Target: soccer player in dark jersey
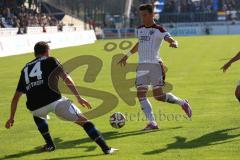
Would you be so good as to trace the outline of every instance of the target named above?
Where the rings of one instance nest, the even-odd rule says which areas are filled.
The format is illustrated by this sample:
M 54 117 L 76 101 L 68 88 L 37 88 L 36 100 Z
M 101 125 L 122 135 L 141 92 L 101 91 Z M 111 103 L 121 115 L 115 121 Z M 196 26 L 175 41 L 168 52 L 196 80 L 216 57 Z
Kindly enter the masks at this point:
M 226 72 L 231 65 L 233 63 L 239 60 L 240 58 L 240 50 L 236 55 L 220 68 L 224 71 L 222 72 Z M 240 81 L 239 81 L 236 88 L 235 93 L 235 95 L 239 102 L 240 102 Z
M 88 101 L 81 97 L 78 92 L 71 77 L 66 73 L 61 65 L 58 60 L 53 57 L 50 57 L 49 52 L 49 45 L 45 42 L 38 42 L 34 48 L 34 53 L 36 58 L 32 61 L 26 64 L 21 73 L 17 88 L 12 100 L 10 117 L 6 123 L 5 127 L 9 129 L 13 126 L 15 113 L 18 105 L 19 100 L 22 94 L 26 94 L 27 100 L 26 104 L 28 108 L 33 115 L 33 118 L 40 132 L 46 143 L 41 150 L 46 151 L 51 151 L 55 150 L 55 146 L 50 134 L 46 118 L 48 113 L 52 112 L 62 119 L 74 122 L 79 125 L 85 130 L 89 137 L 97 143 L 105 154 L 110 154 L 114 153 L 117 149 L 112 148 L 107 145 L 100 132 L 95 128 L 94 124 L 81 114 L 81 111 L 69 100 L 61 95 L 59 91 L 57 86 L 59 77 L 62 78 L 65 83 L 82 106 L 91 109 L 91 106 Z

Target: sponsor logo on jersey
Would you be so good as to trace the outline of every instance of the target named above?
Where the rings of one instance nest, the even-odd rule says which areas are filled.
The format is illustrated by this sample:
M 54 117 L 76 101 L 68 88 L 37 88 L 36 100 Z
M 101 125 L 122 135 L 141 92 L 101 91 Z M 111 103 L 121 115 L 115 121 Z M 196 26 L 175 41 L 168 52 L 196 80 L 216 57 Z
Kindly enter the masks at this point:
M 150 41 L 150 36 L 140 36 L 140 41 Z

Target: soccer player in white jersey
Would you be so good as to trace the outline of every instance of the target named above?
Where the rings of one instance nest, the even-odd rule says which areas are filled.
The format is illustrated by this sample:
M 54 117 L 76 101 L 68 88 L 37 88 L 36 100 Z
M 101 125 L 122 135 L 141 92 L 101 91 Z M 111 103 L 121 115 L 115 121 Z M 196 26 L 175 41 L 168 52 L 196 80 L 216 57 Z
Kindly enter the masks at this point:
M 138 63 L 136 80 L 137 96 L 141 105 L 143 111 L 149 122 L 148 123 L 144 130 L 148 130 L 159 129 L 157 124 L 153 113 L 151 104 L 146 96 L 147 94 L 149 84 L 152 86 L 154 98 L 159 101 L 167 102 L 170 103 L 177 104 L 184 110 L 188 117 L 192 117 L 192 111 L 190 106 L 187 100 L 183 100 L 176 96 L 171 93 L 163 93 L 163 89 L 165 77 L 165 73 L 162 61 L 159 55 L 159 50 L 163 40 L 167 41 L 170 45 L 170 47 L 174 48 L 178 48 L 178 42 L 172 38 L 170 34 L 162 27 L 159 25 L 155 24 L 154 19 L 153 6 L 149 4 L 144 4 L 139 7 L 140 17 L 143 23 L 143 26 L 138 27 L 137 32 L 138 43 L 119 61 L 120 66 L 125 66 L 129 57 L 130 56 L 138 51 L 139 59 Z
M 233 63 L 239 60 L 240 58 L 240 51 L 236 54 L 238 55 L 236 55 L 232 58 L 225 64 L 220 68 L 224 71 L 222 72 L 226 72 L 231 65 Z M 235 95 L 239 102 L 240 102 L 240 81 L 239 81 L 235 90 Z

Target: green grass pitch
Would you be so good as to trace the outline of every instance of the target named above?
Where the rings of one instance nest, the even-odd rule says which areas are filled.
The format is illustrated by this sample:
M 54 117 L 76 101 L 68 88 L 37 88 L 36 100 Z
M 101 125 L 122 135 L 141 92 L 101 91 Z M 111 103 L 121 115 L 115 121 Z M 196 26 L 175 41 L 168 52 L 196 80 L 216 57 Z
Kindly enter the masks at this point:
M 145 120 L 137 117 L 138 113 L 143 117 L 138 101 L 135 106 L 129 106 L 120 99 L 113 87 L 111 80 L 111 62 L 113 55 L 123 52 L 119 49 L 109 52 L 104 51 L 104 45 L 108 42 L 114 42 L 118 45 L 122 40 L 99 40 L 95 44 L 52 50 L 52 55 L 58 58 L 62 63 L 74 57 L 81 55 L 93 55 L 100 58 L 103 62 L 103 67 L 95 82 L 89 83 L 83 81 L 83 76 L 87 67 L 80 67 L 70 74 L 78 85 L 110 92 L 119 98 L 119 103 L 116 109 L 105 115 L 92 120 L 103 134 L 108 143 L 112 146 L 121 149 L 116 155 L 103 155 L 100 149 L 92 142 L 87 137 L 84 131 L 79 127 L 71 123 L 59 120 L 55 115 L 51 114 L 51 119 L 49 123 L 51 133 L 54 138 L 57 147 L 56 151 L 49 153 L 38 153 L 34 148 L 44 144 L 43 140 L 38 132 L 31 115 L 25 107 L 25 97 L 21 99 L 16 115 L 14 127 L 9 130 L 4 129 L 5 122 L 8 118 L 10 109 L 10 101 L 15 90 L 19 75 L 21 69 L 25 63 L 33 58 L 33 54 L 27 54 L 2 58 L 0 58 L 0 145 L 0 159 L 33 160 L 70 160 L 74 159 L 91 160 L 101 159 L 110 160 L 192 160 L 238 160 L 240 156 L 240 109 L 239 102 L 235 99 L 234 94 L 236 83 L 240 78 L 239 63 L 234 64 L 225 75 L 220 71 L 220 67 L 239 50 L 240 36 L 203 36 L 199 37 L 176 37 L 180 45 L 180 49 L 170 49 L 165 42 L 161 50 L 161 55 L 168 68 L 166 81 L 174 85 L 172 92 L 182 98 L 186 98 L 190 101 L 193 111 L 193 116 L 191 120 L 184 118 L 183 112 L 180 107 L 174 105 L 158 102 L 151 98 L 150 99 L 157 117 L 161 130 L 149 133 L 138 131 L 147 125 Z M 130 115 L 126 124 L 122 129 L 113 129 L 109 124 L 109 117 L 115 110 Z M 89 97 L 84 97 L 90 100 L 93 106 L 97 106 L 102 101 Z M 130 62 L 136 62 L 137 56 L 130 57 Z M 132 78 L 136 75 L 132 73 L 127 78 Z M 136 42 L 135 38 L 129 41 Z M 74 97 L 68 96 L 69 97 L 74 100 Z

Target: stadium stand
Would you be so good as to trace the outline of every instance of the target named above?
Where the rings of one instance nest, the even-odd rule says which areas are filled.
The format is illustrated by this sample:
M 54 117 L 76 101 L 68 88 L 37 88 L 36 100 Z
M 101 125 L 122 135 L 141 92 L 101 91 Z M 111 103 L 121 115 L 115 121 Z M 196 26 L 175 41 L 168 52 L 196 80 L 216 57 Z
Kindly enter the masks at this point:
M 182 1 L 176 0 L 165 0 L 163 10 L 160 14 L 160 18 L 158 19 L 159 23 L 166 23 L 173 22 L 171 23 L 188 22 L 209 22 L 218 21 L 219 19 L 219 15 L 223 15 L 227 17 L 221 20 L 240 20 L 240 1 L 238 0 L 220 0 L 216 2 L 218 3 L 214 3 L 214 0 L 180 0 Z M 157 0 L 138 0 L 133 7 L 132 12 L 132 19 L 136 19 L 134 18 L 137 17 L 137 6 L 142 3 L 150 3 L 154 4 Z
M 55 32 L 67 30 L 62 22 L 63 21 L 70 26 L 78 26 L 78 30 L 81 26 L 84 30 L 93 29 L 97 35 L 97 37 L 107 38 L 107 35 L 118 37 L 128 37 L 129 35 L 134 36 L 134 29 L 141 23 L 138 14 L 138 6 L 143 3 L 151 3 L 155 5 L 156 21 L 172 29 L 178 28 L 177 34 L 182 33 L 181 29 L 182 25 L 188 26 L 189 23 L 196 24 L 203 30 L 211 30 L 213 31 L 208 33 L 215 33 L 210 26 L 223 26 L 222 23 L 224 23 L 225 28 L 230 27 L 237 27 L 232 25 L 239 25 L 240 15 L 240 0 L 120 0 L 116 1 L 108 0 L 101 0 L 100 4 L 98 0 L 29 0 L 0 0 L 0 28 L 15 28 L 15 30 L 10 29 L 6 31 L 0 30 L 0 35 L 6 35 L 15 33 L 16 28 L 19 28 L 17 33 L 22 34 L 27 32 L 31 34 L 42 32 Z M 193 32 L 189 31 L 186 33 L 200 33 L 200 31 Z M 158 8 L 160 4 L 160 9 Z
M 89 0 L 89 2 L 78 0 L 46 0 L 42 1 L 34 0 L 0 0 L 0 28 L 19 27 L 27 28 L 25 27 L 50 26 L 54 26 L 58 25 L 60 20 L 64 17 L 66 11 L 70 15 L 74 15 L 74 17 L 81 19 L 92 28 L 95 30 L 96 27 L 105 28 L 117 28 L 124 20 L 124 15 L 120 15 L 123 11 L 126 0 L 116 1 L 102 0 L 102 3 L 95 6 L 94 0 Z M 219 20 L 219 16 L 223 15 L 226 17 L 221 20 L 240 20 L 240 0 L 219 0 L 217 5 L 213 0 L 164 0 L 164 6 L 162 11 L 160 14 L 159 23 L 168 23 L 191 22 L 213 22 Z M 150 3 L 154 4 L 157 0 L 133 0 L 133 3 L 130 15 L 129 26 L 132 27 L 136 27 L 139 23 L 137 6 L 142 3 Z M 106 10 L 103 8 L 107 5 L 115 6 Z
M 40 6 L 37 0 L 31 1 L 33 0 L 28 0 L 28 6 L 25 4 L 27 4 L 25 0 L 5 0 L 0 2 L 0 27 L 3 28 L 19 28 L 17 33 L 20 34 L 27 33 L 27 27 L 43 27 L 43 32 L 45 29 L 45 27 L 49 26 L 53 26 L 62 25 L 59 20 L 63 18 L 63 15 L 57 14 L 59 15 L 55 16 L 52 14 L 46 14 L 47 12 L 46 8 L 44 11 L 44 7 L 47 8 L 43 5 Z M 48 11 L 54 10 L 48 6 Z

